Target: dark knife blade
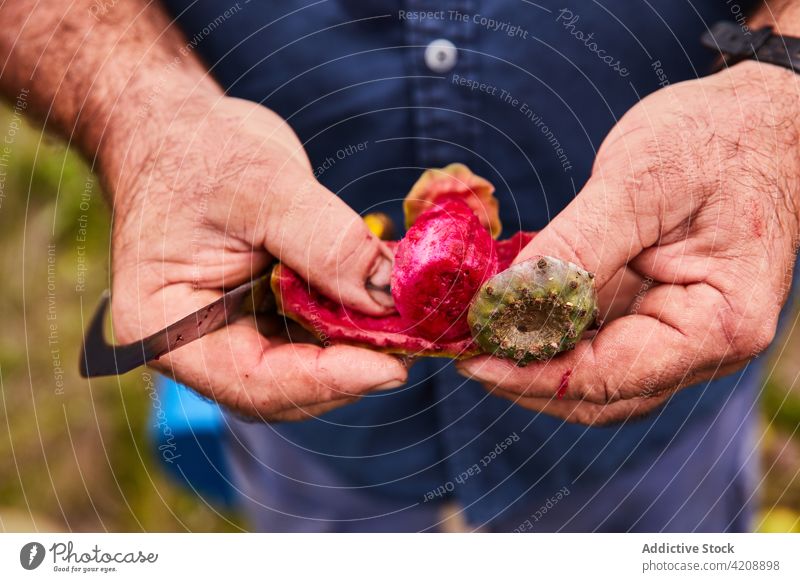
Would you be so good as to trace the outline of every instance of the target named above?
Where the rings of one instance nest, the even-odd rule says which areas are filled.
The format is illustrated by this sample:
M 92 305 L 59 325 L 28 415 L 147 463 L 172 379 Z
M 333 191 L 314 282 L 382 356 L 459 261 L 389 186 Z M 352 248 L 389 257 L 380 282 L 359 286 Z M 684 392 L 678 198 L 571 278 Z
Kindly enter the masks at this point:
M 86 378 L 122 374 L 159 358 L 165 354 L 221 328 L 249 313 L 269 311 L 275 304 L 270 285 L 270 276 L 267 274 L 244 284 L 228 292 L 212 303 L 144 339 L 124 345 L 112 345 L 105 339 L 104 324 L 111 297 L 108 291 L 104 293 L 88 328 L 83 342 L 79 364 L 81 376 Z

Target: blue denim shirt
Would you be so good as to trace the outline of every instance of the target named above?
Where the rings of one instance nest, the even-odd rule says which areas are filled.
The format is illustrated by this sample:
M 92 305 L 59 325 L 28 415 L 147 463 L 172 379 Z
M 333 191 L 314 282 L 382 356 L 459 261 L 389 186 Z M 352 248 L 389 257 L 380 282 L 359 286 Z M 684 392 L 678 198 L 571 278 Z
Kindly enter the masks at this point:
M 637 101 L 664 85 L 707 74 L 713 58 L 700 47 L 698 37 L 713 21 L 737 17 L 726 2 L 707 0 L 685 3 L 672 0 L 590 2 L 539 0 L 360 1 L 166 0 L 167 5 L 216 78 L 231 95 L 262 103 L 286 118 L 305 144 L 319 180 L 360 213 L 382 209 L 402 225 L 400 200 L 423 169 L 462 161 L 496 184 L 505 232 L 540 229 L 572 199 L 588 178 L 597 147 L 617 120 Z M 542 499 L 574 483 L 588 484 L 652 458 L 683 431 L 702 423 L 710 426 L 727 398 L 754 399 L 754 366 L 727 378 L 681 391 L 662 409 L 646 419 L 610 428 L 586 428 L 537 414 L 487 394 L 480 386 L 457 376 L 450 361 L 424 360 L 412 368 L 407 387 L 374 395 L 315 420 L 277 427 L 286 438 L 333 468 L 351 485 L 417 503 L 436 491 L 458 499 L 475 523 L 502 514 L 526 494 L 539 492 Z

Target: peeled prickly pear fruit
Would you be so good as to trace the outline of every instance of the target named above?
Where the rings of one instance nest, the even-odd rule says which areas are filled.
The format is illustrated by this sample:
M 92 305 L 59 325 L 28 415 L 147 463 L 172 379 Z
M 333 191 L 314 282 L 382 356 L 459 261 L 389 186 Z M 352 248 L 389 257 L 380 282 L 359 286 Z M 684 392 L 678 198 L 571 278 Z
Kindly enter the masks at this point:
M 397 246 L 392 274 L 391 289 L 397 311 L 409 322 L 415 322 L 414 333 L 431 340 L 448 341 L 469 336 L 467 313 L 471 301 L 485 280 L 498 272 L 498 260 L 494 241 L 465 201 L 449 197 L 427 211 L 422 213 Z
M 474 339 L 484 352 L 515 360 L 520 366 L 535 360 L 547 359 L 562 351 L 572 349 L 584 331 L 597 320 L 597 297 L 592 274 L 572 263 L 551 257 L 540 256 L 519 263 L 493 276 L 482 286 L 469 311 L 468 320 Z

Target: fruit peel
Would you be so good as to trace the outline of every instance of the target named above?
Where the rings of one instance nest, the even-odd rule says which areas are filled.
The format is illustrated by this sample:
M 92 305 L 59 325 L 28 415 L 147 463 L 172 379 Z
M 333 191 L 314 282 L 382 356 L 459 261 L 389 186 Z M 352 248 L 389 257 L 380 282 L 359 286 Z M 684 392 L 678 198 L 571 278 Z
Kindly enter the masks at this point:
M 473 173 L 465 164 L 454 163 L 442 168 L 433 168 L 426 170 L 412 187 L 405 199 L 403 205 L 406 229 L 410 229 L 420 216 L 446 198 L 457 198 L 466 202 L 481 222 L 489 231 L 495 240 L 502 232 L 502 224 L 499 217 L 499 202 L 494 196 L 495 187 L 489 181 Z

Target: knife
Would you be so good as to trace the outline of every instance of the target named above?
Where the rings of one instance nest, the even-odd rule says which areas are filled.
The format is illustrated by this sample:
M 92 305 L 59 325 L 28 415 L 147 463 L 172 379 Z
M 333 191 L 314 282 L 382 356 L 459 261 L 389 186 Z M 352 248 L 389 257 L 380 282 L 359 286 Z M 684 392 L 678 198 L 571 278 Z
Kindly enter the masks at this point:
M 270 274 L 268 273 L 232 289 L 215 301 L 144 339 L 123 345 L 112 345 L 105 339 L 104 324 L 111 298 L 109 290 L 104 292 L 83 340 L 79 364 L 81 376 L 85 378 L 123 374 L 160 357 L 173 350 L 198 339 L 229 324 L 245 315 L 275 310 L 275 301 L 270 286 Z

